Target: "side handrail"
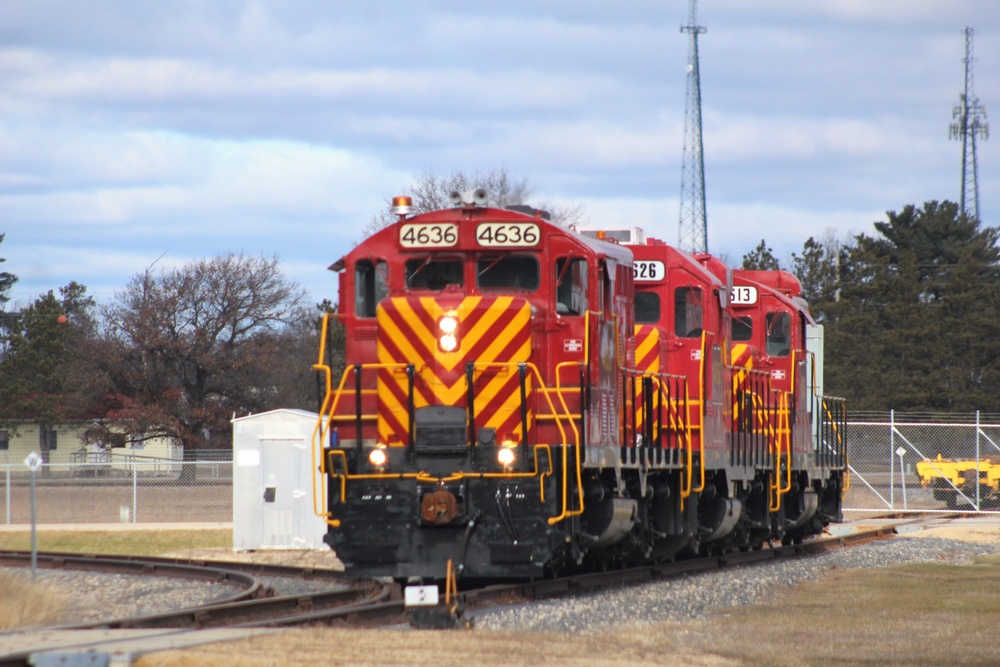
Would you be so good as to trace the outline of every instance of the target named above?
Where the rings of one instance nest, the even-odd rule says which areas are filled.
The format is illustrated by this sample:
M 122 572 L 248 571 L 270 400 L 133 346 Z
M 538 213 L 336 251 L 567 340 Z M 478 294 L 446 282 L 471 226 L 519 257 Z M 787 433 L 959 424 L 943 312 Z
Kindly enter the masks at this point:
M 843 412 L 842 419 L 846 428 L 846 399 L 830 397 L 823 397 L 822 402 L 822 406 L 829 420 L 830 425 L 838 443 L 838 448 L 842 451 L 844 459 L 843 464 L 843 475 L 842 498 L 850 488 L 851 477 L 850 473 L 849 456 L 846 444 L 846 434 L 842 434 L 840 428 L 840 421 L 835 418 L 828 404 L 828 400 L 836 400 L 843 404 Z
M 773 501 L 769 508 L 772 513 L 779 510 L 781 506 L 781 497 L 791 489 L 792 467 L 791 453 L 789 392 L 780 392 L 778 404 L 778 421 L 776 451 L 776 458 L 774 464 L 774 481 L 770 487 L 773 492 Z M 786 457 L 785 475 L 786 479 L 782 481 L 781 467 L 783 450 Z

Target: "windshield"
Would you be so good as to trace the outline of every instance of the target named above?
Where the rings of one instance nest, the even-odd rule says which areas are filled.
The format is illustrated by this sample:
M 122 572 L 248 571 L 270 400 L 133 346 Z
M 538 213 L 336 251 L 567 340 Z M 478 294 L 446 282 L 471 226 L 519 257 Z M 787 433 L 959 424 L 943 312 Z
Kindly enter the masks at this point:
M 539 287 L 539 269 L 537 260 L 533 257 L 527 256 L 489 255 L 480 257 L 477 263 L 477 280 L 479 288 L 509 288 L 533 291 Z
M 463 286 L 463 262 L 458 259 L 437 259 L 430 256 L 408 260 L 405 267 L 406 283 L 407 287 L 417 289 L 443 290 L 446 285 Z

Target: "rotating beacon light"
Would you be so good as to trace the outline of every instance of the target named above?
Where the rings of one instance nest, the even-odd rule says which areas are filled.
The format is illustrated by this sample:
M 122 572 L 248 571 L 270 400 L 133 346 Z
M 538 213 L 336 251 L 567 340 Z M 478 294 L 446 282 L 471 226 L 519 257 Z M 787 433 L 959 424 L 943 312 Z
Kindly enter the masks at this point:
M 458 330 L 459 326 L 458 314 L 453 311 L 449 311 L 440 317 L 437 324 L 438 330 L 438 344 L 440 349 L 444 352 L 453 352 L 457 350 L 459 346 Z
M 412 211 L 413 202 L 411 196 L 394 196 L 392 200 L 390 212 L 393 214 L 403 218 L 409 215 Z

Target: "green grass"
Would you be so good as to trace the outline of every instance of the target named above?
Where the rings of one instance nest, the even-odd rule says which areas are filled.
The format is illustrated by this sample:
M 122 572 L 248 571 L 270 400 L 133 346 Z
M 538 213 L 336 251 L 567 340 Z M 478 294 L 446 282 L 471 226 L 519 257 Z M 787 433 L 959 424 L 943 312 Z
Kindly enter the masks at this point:
M 150 530 L 120 531 L 38 531 L 37 544 L 39 551 L 149 556 L 156 556 L 186 550 L 232 548 L 232 531 L 228 529 L 207 529 L 203 530 L 160 531 Z M 15 550 L 31 550 L 31 531 L 13 532 L 0 532 L 0 549 Z

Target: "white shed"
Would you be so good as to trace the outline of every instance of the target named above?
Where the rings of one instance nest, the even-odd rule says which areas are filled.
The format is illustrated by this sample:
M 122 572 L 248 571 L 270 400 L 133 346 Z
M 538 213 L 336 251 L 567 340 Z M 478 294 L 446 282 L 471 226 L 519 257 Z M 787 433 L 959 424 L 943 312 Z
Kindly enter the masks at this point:
M 314 513 L 312 491 L 312 434 L 317 422 L 317 414 L 297 409 L 279 409 L 272 411 L 233 419 L 233 549 L 238 550 L 275 549 L 329 549 L 322 540 L 326 527 L 325 522 Z

